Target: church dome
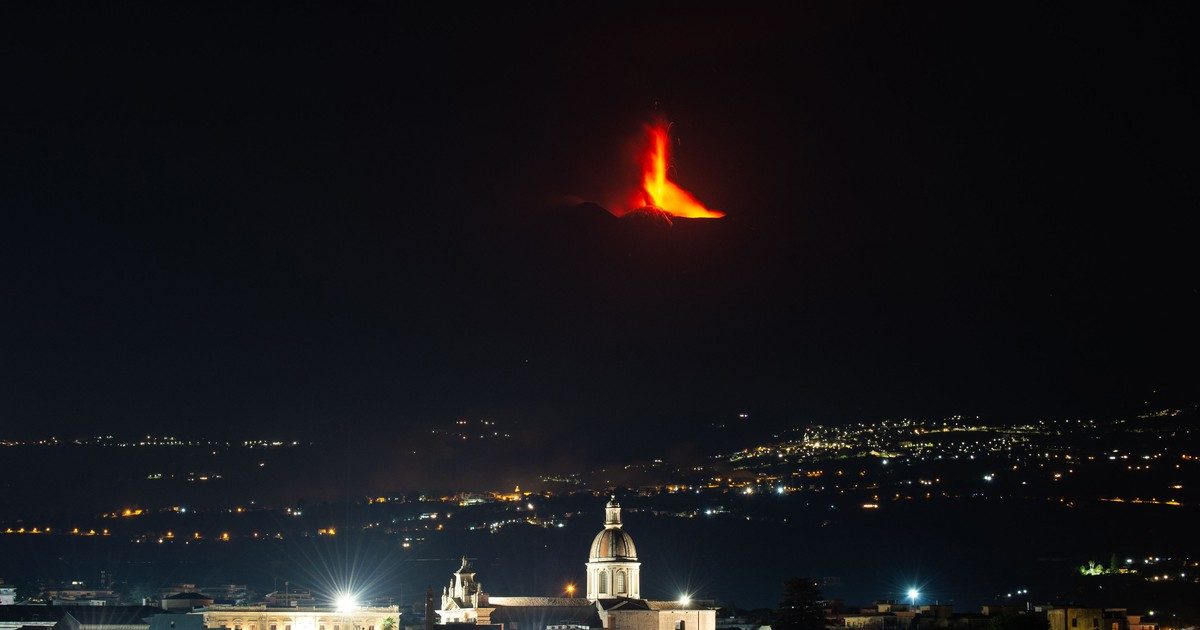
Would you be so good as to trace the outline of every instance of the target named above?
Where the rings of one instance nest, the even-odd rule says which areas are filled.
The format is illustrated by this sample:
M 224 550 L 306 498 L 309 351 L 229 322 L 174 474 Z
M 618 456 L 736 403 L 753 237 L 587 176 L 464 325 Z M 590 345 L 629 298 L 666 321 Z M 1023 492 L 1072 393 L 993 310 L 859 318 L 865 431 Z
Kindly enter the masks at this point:
M 620 505 L 614 495 L 605 507 L 604 529 L 595 536 L 592 543 L 587 564 L 587 598 L 595 601 L 617 597 L 624 597 L 637 599 L 640 595 L 640 562 L 631 536 L 623 530 Z
M 637 553 L 631 536 L 618 526 L 614 528 L 607 528 L 598 533 L 592 542 L 589 560 L 593 562 L 609 560 L 637 560 Z
M 637 557 L 636 549 L 630 535 L 622 529 L 622 525 L 619 505 L 614 495 L 606 506 L 605 515 L 605 529 L 598 533 L 594 539 L 590 550 L 589 561 L 636 561 Z

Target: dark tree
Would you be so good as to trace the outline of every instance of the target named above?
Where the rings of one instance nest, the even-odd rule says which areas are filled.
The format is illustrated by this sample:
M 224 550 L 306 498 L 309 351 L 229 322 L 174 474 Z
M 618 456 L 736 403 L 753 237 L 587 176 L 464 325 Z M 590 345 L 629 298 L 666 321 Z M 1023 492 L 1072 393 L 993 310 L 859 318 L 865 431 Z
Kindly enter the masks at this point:
M 783 598 L 774 614 L 771 625 L 773 630 L 825 630 L 825 619 L 822 603 L 822 596 L 814 581 L 806 578 L 790 578 L 783 583 Z
M 139 584 L 126 584 L 122 599 L 127 603 L 133 605 L 141 605 L 148 602 L 152 605 L 158 605 L 159 601 L 158 590 L 150 584 L 141 583 Z
M 1010 613 L 993 616 L 989 623 L 989 630 L 1048 630 L 1048 621 L 1045 615 L 1037 613 Z

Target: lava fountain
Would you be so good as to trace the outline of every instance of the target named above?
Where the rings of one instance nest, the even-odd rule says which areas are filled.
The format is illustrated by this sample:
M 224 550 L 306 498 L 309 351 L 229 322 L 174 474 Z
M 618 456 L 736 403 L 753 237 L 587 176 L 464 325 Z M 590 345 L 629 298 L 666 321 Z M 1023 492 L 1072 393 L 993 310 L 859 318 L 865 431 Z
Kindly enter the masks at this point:
M 666 121 L 661 120 L 646 126 L 647 145 L 641 153 L 642 180 L 641 189 L 635 193 L 631 202 L 633 207 L 628 213 L 638 213 L 665 214 L 671 217 L 690 218 L 720 218 L 726 215 L 723 212 L 707 208 L 690 193 L 682 188 L 670 179 L 668 173 L 670 166 L 670 148 L 669 125 Z

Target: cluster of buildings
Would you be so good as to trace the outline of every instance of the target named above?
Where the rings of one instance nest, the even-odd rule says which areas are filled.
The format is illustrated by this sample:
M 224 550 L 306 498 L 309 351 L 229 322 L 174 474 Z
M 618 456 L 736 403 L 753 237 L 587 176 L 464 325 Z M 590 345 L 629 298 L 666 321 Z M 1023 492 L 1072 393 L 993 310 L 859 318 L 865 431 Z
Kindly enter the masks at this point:
M 212 599 L 200 593 L 175 593 L 160 600 L 160 606 L 74 604 L 70 605 L 0 605 L 0 630 L 389 630 L 398 629 L 399 610 L 397 606 L 376 607 L 358 606 L 308 606 L 274 607 L 263 605 L 240 605 L 214 604 Z
M 1050 630 L 1158 630 L 1159 624 L 1144 615 L 1129 614 L 1129 610 L 1122 608 L 1108 608 L 1054 607 L 1045 610 Z
M 1126 608 L 1103 608 L 1069 607 L 1045 605 L 1022 608 L 1008 605 L 984 605 L 979 613 L 956 613 L 951 606 L 937 604 L 914 606 L 887 601 L 881 601 L 870 607 L 840 613 L 829 611 L 827 621 L 830 626 L 866 630 L 924 630 L 928 629 L 965 630 L 978 630 L 991 628 L 996 617 L 1011 615 L 1026 616 L 1042 623 L 1047 630 L 1159 630 L 1159 624 L 1146 615 L 1130 614 Z
M 466 556 L 438 597 L 429 589 L 419 624 L 401 618 L 399 606 L 364 606 L 346 599 L 331 606 L 319 606 L 309 592 L 287 589 L 267 595 L 261 603 L 247 604 L 248 589 L 240 584 L 202 588 L 182 583 L 159 591 L 156 606 L 107 605 L 114 596 L 112 588 L 88 589 L 80 584 L 49 592 L 43 605 L 14 605 L 14 589 L 0 587 L 0 630 L 406 630 L 563 630 L 771 630 L 748 619 L 719 618 L 713 602 L 689 599 L 659 600 L 641 598 L 641 565 L 634 540 L 623 527 L 620 505 L 614 497 L 606 505 L 603 529 L 593 538 L 585 565 L 586 580 L 580 597 L 569 588 L 567 597 L 499 595 L 488 593 Z M 1161 630 L 1152 619 L 1117 608 L 984 606 L 979 613 L 955 613 L 950 605 L 908 605 L 885 601 L 866 608 L 846 611 L 830 606 L 825 609 L 826 627 L 862 630 L 981 630 L 995 628 L 995 617 L 1019 615 L 1047 630 Z
M 140 605 L 158 605 L 170 612 L 188 611 L 201 606 L 219 603 L 232 604 L 242 603 L 255 598 L 255 594 L 245 585 L 229 584 L 201 587 L 194 584 L 176 584 L 159 590 L 156 597 L 143 600 Z M 126 602 L 126 596 L 115 589 L 102 573 L 100 586 L 93 587 L 79 581 L 74 581 L 62 586 L 47 589 L 32 603 L 53 606 L 118 606 Z M 15 589 L 4 589 L 0 586 L 0 604 L 15 604 Z M 275 594 L 269 594 L 267 598 L 268 603 Z M 10 597 L 4 594 L 12 590 Z M 193 605 L 184 607 L 189 602 Z
M 433 610 L 432 594 L 428 599 L 426 616 L 431 620 L 435 613 L 439 624 L 457 626 L 484 626 L 500 630 L 581 630 L 596 629 L 625 630 L 716 630 L 716 608 L 712 603 L 688 599 L 672 600 L 655 600 L 640 598 L 641 566 L 633 539 L 623 528 L 620 505 L 614 497 L 606 504 L 604 527 L 593 539 L 586 564 L 585 597 L 498 596 L 487 593 L 466 557 L 442 592 L 439 609 Z
M 464 557 L 437 603 L 431 589 L 426 596 L 423 627 L 430 630 L 435 626 L 477 630 L 716 630 L 716 607 L 709 602 L 686 599 L 670 601 L 641 598 L 641 566 L 632 537 L 623 528 L 620 506 L 614 497 L 606 505 L 603 529 L 594 537 L 586 564 L 586 593 L 578 597 L 502 596 L 487 593 L 468 559 Z M 363 606 L 347 601 L 331 606 L 317 606 L 310 593 L 299 591 L 268 594 L 262 604 L 219 603 L 233 599 L 245 588 L 234 585 L 202 589 L 187 583 L 161 590 L 157 606 L 111 606 L 112 589 L 55 590 L 44 605 L 0 605 L 0 630 L 401 630 L 399 606 Z

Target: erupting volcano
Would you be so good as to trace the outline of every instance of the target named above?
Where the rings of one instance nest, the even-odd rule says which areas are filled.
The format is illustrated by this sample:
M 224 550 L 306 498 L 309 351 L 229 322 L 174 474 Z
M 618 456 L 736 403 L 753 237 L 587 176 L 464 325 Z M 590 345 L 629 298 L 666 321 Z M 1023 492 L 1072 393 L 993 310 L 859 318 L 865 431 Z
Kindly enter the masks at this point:
M 634 194 L 632 201 L 633 210 L 629 210 L 629 214 L 665 215 L 669 223 L 669 217 L 694 218 L 720 218 L 724 216 L 723 212 L 707 208 L 691 194 L 679 186 L 667 176 L 670 165 L 669 144 L 669 125 L 666 121 L 661 120 L 646 126 L 647 146 L 641 154 L 642 180 L 641 189 Z
M 572 196 L 561 197 L 558 202 L 592 213 L 596 211 L 634 223 L 645 221 L 654 224 L 671 226 L 674 219 L 713 219 L 725 217 L 725 212 L 708 208 L 689 192 L 670 178 L 674 168 L 671 157 L 670 123 L 658 117 L 653 123 L 644 125 L 642 134 L 626 155 L 628 160 L 618 171 L 622 174 L 616 185 L 600 195 L 607 203 L 607 207 Z

